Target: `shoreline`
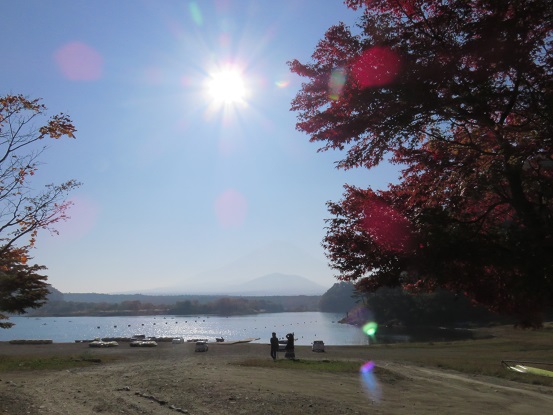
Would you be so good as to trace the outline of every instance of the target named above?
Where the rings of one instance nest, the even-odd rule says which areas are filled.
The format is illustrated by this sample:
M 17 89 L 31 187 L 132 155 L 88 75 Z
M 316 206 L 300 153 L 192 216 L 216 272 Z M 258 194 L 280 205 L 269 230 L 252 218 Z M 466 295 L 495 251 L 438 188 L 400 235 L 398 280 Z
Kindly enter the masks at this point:
M 0 331 L 0 341 L 27 339 L 50 339 L 56 342 L 73 342 L 77 340 L 110 339 L 124 339 L 143 335 L 149 338 L 180 338 L 184 340 L 203 339 L 214 341 L 218 338 L 223 338 L 228 341 L 252 338 L 268 339 L 273 331 L 282 336 L 289 332 L 295 332 L 299 344 L 310 345 L 315 339 L 336 344 L 366 344 L 366 336 L 357 327 L 335 323 L 341 315 L 332 313 L 310 312 L 301 313 L 268 313 L 261 315 L 238 316 L 225 318 L 209 316 L 161 316 L 99 317 L 54 317 L 34 318 L 25 316 L 12 320 L 15 326 L 5 331 Z

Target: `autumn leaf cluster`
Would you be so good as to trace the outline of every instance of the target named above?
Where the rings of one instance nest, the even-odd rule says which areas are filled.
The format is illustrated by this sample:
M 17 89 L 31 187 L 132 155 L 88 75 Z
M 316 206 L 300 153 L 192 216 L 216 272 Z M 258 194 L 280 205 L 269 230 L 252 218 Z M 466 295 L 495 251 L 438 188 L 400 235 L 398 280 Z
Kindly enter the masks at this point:
M 37 190 L 33 185 L 33 179 L 39 170 L 41 156 L 47 148 L 46 139 L 59 139 L 63 137 L 75 138 L 76 129 L 67 115 L 62 113 L 46 118 L 47 109 L 39 99 L 32 100 L 20 95 L 5 95 L 0 98 L 0 312 L 21 313 L 26 309 L 40 306 L 48 294 L 46 276 L 39 274 L 45 267 L 27 263 L 30 259 L 29 250 L 34 246 L 40 229 L 55 232 L 55 224 L 68 218 L 67 213 L 70 204 L 66 199 L 69 192 L 81 185 L 76 180 L 69 180 L 61 184 L 48 184 Z M 10 327 L 10 323 L 0 321 L 0 327 Z M 5 315 L 0 314 L 0 319 L 6 319 Z M 36 128 L 37 123 L 42 125 Z

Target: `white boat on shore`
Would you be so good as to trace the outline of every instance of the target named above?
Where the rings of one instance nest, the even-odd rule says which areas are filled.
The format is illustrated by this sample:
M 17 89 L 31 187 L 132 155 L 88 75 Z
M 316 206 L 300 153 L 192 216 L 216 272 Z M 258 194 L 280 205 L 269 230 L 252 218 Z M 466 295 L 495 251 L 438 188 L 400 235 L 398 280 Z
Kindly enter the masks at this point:
M 100 339 L 97 339 L 89 343 L 89 347 L 96 348 L 102 348 L 115 347 L 119 345 L 117 341 L 104 341 Z

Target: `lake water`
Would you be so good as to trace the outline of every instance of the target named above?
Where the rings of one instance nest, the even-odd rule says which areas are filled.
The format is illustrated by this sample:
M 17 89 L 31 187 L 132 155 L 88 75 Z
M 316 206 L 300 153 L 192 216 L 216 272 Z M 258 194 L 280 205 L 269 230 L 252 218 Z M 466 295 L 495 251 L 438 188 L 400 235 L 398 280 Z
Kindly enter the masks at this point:
M 50 339 L 56 342 L 73 342 L 77 340 L 88 340 L 100 337 L 130 337 L 141 334 L 147 337 L 182 337 L 186 340 L 198 338 L 207 339 L 214 342 L 216 337 L 223 337 L 226 341 L 239 340 L 249 338 L 259 338 L 255 343 L 268 343 L 272 332 L 276 332 L 279 338 L 293 331 L 297 345 L 310 345 L 315 340 L 322 340 L 329 345 L 364 345 L 369 343 L 369 338 L 357 327 L 338 323 L 344 314 L 316 312 L 293 312 L 291 313 L 272 313 L 229 317 L 197 315 L 193 316 L 136 316 L 114 317 L 10 317 L 10 322 L 15 323 L 11 329 L 0 329 L 0 341 L 7 341 L 17 339 Z

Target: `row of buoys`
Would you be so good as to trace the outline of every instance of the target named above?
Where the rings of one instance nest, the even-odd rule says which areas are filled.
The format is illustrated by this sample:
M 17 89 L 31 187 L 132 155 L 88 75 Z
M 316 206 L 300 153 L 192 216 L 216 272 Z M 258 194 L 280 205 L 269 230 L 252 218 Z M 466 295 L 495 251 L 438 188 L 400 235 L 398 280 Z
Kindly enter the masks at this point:
M 97 329 L 100 329 L 101 327 L 102 326 L 97 326 Z M 119 326 L 115 325 L 112 327 L 116 328 Z M 141 322 L 141 326 L 143 326 L 146 324 L 142 323 Z M 128 324 L 127 327 L 131 327 L 131 324 Z M 175 321 L 175 324 L 178 324 L 178 321 Z M 185 323 L 189 322 L 187 321 L 189 320 L 185 320 Z M 154 325 L 158 324 L 154 322 L 153 325 Z M 196 320 L 194 320 L 194 322 L 199 322 Z M 205 322 L 205 319 L 201 321 L 204 322 Z M 168 324 L 168 322 L 165 322 L 165 324 Z M 45 325 L 46 325 L 46 323 L 42 323 Z
M 194 320 L 194 323 L 197 323 L 198 321 L 199 320 Z M 175 321 L 175 324 L 179 324 L 179 322 L 177 321 Z M 188 320 L 183 321 L 186 323 L 188 323 Z M 158 323 L 152 323 L 154 326 Z M 127 327 L 129 327 L 132 325 L 128 324 Z M 205 320 L 203 320 L 201 321 L 205 323 Z M 115 328 L 117 328 L 117 326 L 112 326 Z M 168 324 L 166 321 L 165 324 Z M 46 325 L 46 323 L 43 324 Z M 141 324 L 144 325 L 144 323 Z M 100 326 L 97 327 L 100 328 Z

